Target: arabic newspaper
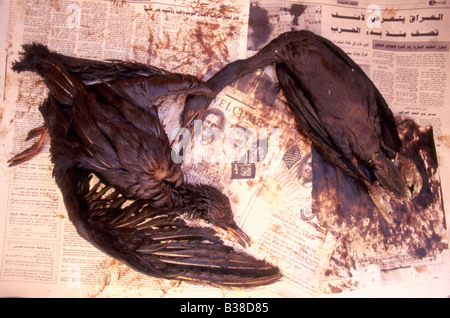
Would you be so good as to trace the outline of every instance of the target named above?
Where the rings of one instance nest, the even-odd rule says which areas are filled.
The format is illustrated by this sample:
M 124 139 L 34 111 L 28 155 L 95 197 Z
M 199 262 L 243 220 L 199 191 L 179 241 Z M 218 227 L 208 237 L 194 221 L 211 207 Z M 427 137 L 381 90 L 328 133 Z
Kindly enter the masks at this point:
M 450 6 L 440 1 L 406 1 L 393 5 L 388 2 L 339 1 L 303 2 L 266 0 L 194 1 L 89 1 L 18 0 L 0 2 L 2 19 L 0 74 L 1 121 L 0 125 L 2 182 L 0 228 L 0 292 L 1 296 L 90 297 L 128 296 L 165 297 L 299 297 L 386 293 L 387 286 L 392 293 L 446 296 L 450 293 L 450 266 L 446 227 L 449 196 L 450 98 L 448 73 L 450 66 Z M 222 133 L 210 143 L 202 134 L 203 126 L 199 123 L 198 143 L 192 143 L 181 163 L 190 181 L 214 184 L 229 196 L 239 224 L 254 241 L 248 252 L 278 265 L 284 274 L 282 281 L 272 285 L 250 290 L 227 290 L 157 279 L 140 274 L 102 253 L 78 236 L 67 217 L 60 192 L 53 181 L 47 141 L 42 152 L 32 160 L 13 168 L 7 168 L 7 160 L 34 142 L 25 140 L 28 131 L 43 123 L 38 107 L 48 92 L 39 76 L 32 74 L 15 74 L 10 70 L 11 62 L 17 58 L 23 43 L 40 42 L 63 54 L 94 59 L 121 59 L 145 63 L 173 71 L 208 77 L 229 62 L 252 55 L 281 32 L 306 29 L 329 39 L 344 50 L 373 80 L 397 117 L 400 127 L 423 139 L 433 133 L 439 167 L 431 176 L 435 203 L 414 220 L 421 229 L 416 236 L 404 234 L 411 229 L 401 227 L 391 236 L 385 236 L 379 216 L 340 219 L 335 201 L 316 201 L 321 196 L 333 198 L 330 185 L 324 185 L 315 179 L 322 171 L 316 165 L 318 158 L 309 141 L 298 132 L 271 67 L 256 72 L 224 89 L 209 107 L 225 119 Z M 169 136 L 176 136 L 183 98 L 165 99 L 158 110 Z M 228 152 L 227 142 L 244 139 L 244 151 Z M 420 125 L 420 130 L 411 130 L 406 117 Z M 425 151 L 422 158 L 432 167 L 432 157 Z M 415 288 L 418 281 L 428 288 Z M 241 132 L 252 132 L 251 136 L 241 136 Z

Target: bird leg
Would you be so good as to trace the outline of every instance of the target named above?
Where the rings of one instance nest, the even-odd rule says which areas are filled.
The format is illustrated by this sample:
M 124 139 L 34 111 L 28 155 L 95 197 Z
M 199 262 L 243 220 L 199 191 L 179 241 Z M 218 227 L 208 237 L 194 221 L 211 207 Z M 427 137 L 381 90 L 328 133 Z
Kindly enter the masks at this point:
M 44 124 L 40 126 L 30 130 L 25 140 L 27 141 L 36 137 L 39 136 L 45 132 L 43 131 L 47 129 L 47 128 L 45 124 Z
M 45 124 L 30 130 L 25 140 L 29 140 L 38 136 L 40 136 L 37 142 L 36 142 L 31 146 L 7 161 L 9 163 L 9 167 L 15 166 L 32 159 L 34 157 L 39 154 L 42 148 L 44 140 L 48 133 L 48 128 Z

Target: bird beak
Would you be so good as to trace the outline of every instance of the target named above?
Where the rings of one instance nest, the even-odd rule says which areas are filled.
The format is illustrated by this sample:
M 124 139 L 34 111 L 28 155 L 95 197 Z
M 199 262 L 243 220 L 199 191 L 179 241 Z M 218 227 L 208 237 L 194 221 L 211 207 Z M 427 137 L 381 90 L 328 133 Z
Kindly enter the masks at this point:
M 236 239 L 238 243 L 244 247 L 250 246 L 251 242 L 251 240 L 250 238 L 244 231 L 237 227 L 225 227 L 226 231 L 235 239 Z
M 192 114 L 186 121 L 183 126 L 183 128 L 186 128 L 190 130 L 192 129 L 194 121 L 197 120 L 203 120 L 203 117 L 206 111 L 207 110 L 201 109 Z
M 183 122 L 182 128 L 184 128 L 188 129 L 192 140 L 193 136 L 193 132 L 194 122 L 196 120 L 202 120 L 206 110 L 201 109 L 195 112 L 194 112 L 192 116 L 188 117 L 188 118 L 184 124 Z M 177 142 L 180 137 L 182 133 L 182 132 L 181 128 L 180 131 L 176 136 L 171 143 L 170 147 L 172 148 L 174 143 Z

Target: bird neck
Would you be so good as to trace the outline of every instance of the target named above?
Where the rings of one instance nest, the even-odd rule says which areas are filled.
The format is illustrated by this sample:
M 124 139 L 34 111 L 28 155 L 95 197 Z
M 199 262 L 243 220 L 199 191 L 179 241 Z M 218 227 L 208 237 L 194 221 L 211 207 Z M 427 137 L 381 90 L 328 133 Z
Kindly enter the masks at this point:
M 202 203 L 201 186 L 196 185 L 192 184 L 184 184 L 179 187 L 174 191 L 172 192 L 174 200 L 175 206 L 176 208 L 181 210 L 192 215 L 192 214 L 200 216 L 204 213 L 205 208 Z

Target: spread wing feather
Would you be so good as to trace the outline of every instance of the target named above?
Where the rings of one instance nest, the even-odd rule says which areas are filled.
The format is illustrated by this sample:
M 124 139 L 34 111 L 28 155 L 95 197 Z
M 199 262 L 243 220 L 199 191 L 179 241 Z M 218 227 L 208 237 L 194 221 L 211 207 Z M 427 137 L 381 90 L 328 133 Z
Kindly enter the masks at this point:
M 55 179 L 61 190 L 71 220 L 75 225 L 79 234 L 99 249 L 142 273 L 160 278 L 185 280 L 193 282 L 232 286 L 248 287 L 272 283 L 280 279 L 280 274 L 278 269 L 263 261 L 241 252 L 236 251 L 233 247 L 225 245 L 214 229 L 210 227 L 194 227 L 187 224 L 176 210 L 156 210 L 150 206 L 146 200 L 127 200 L 118 192 L 99 181 L 95 181 L 92 174 L 62 165 L 55 162 Z

